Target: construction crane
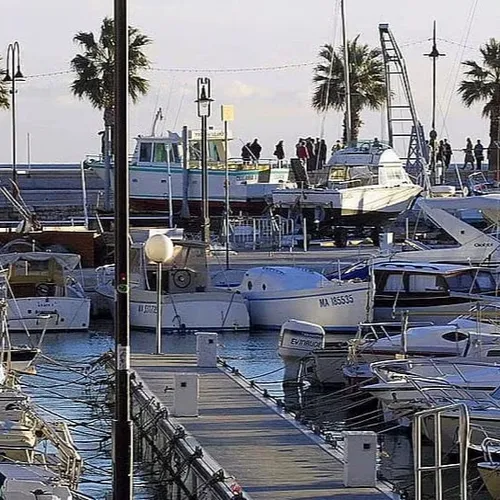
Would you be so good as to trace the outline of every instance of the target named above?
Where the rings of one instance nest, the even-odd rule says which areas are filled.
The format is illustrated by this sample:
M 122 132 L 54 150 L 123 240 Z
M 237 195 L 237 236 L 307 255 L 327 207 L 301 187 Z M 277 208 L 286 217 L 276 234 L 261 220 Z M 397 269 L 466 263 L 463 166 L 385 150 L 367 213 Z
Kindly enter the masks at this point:
M 388 133 L 390 146 L 397 149 L 395 143 L 396 139 L 399 145 L 407 144 L 406 168 L 410 173 L 420 176 L 423 185 L 428 185 L 428 175 L 427 166 L 429 162 L 429 149 L 425 139 L 423 127 L 418 118 L 411 90 L 405 62 L 402 53 L 388 24 L 379 24 L 379 33 L 385 69 L 385 76 L 387 93 L 386 102 Z M 402 92 L 396 93 L 396 89 L 402 89 Z

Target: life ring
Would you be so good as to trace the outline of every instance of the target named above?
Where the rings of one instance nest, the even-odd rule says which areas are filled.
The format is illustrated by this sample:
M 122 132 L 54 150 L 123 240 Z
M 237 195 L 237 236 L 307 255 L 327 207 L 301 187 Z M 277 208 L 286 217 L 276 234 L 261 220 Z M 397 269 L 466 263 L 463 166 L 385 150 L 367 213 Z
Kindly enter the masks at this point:
M 190 270 L 184 269 L 180 269 L 173 272 L 172 280 L 174 284 L 177 288 L 183 289 L 188 287 L 191 283 L 192 279 L 192 274 Z
M 47 283 L 42 282 L 37 284 L 35 289 L 36 291 L 36 295 L 42 297 L 46 297 L 50 295 L 51 287 L 51 285 Z

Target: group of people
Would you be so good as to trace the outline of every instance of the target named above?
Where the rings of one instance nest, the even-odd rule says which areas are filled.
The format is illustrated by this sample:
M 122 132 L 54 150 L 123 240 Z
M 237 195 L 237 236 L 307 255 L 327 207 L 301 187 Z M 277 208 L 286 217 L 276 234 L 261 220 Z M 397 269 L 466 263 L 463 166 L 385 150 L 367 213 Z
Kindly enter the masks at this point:
M 464 150 L 465 154 L 464 163 L 464 168 L 467 168 L 467 165 L 470 165 L 472 169 L 476 168 L 477 170 L 481 170 L 484 159 L 484 147 L 479 139 L 477 141 L 475 145 L 473 146 L 471 139 L 467 137 L 466 142 L 466 146 Z
M 249 164 L 253 162 L 257 162 L 260 158 L 262 147 L 259 143 L 257 137 L 252 143 L 248 142 L 242 147 L 241 153 L 241 157 L 244 164 Z
M 296 149 L 296 156 L 308 171 L 311 171 L 323 168 L 327 160 L 327 145 L 324 139 L 315 138 L 315 140 L 309 137 L 305 139 L 301 138 L 300 137 L 295 147 Z
M 317 138 L 315 140 L 310 137 L 306 139 L 300 138 L 297 143 L 295 149 L 296 156 L 302 163 L 306 167 L 308 171 L 322 168 L 325 164 L 327 160 L 327 155 L 328 149 L 325 140 Z M 252 142 L 248 142 L 242 147 L 241 156 L 244 164 L 248 164 L 258 162 L 261 154 L 262 148 L 257 139 Z M 284 141 L 280 140 L 275 146 L 273 154 L 280 163 L 284 160 L 285 154 Z M 331 149 L 341 149 L 341 144 L 339 140 Z

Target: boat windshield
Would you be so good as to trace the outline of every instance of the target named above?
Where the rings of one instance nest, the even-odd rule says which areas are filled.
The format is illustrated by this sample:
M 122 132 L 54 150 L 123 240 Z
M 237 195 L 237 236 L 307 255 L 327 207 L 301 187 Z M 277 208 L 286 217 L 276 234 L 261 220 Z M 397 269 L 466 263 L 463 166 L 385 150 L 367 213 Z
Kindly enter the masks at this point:
M 446 281 L 450 291 L 464 293 L 491 293 L 496 291 L 496 283 L 491 273 L 486 271 L 479 271 L 472 269 L 446 276 Z
M 180 163 L 181 159 L 180 148 L 178 143 L 164 142 L 140 142 L 139 149 L 139 162 L 144 163 L 158 163 L 167 164 L 167 158 L 169 158 L 170 163 Z

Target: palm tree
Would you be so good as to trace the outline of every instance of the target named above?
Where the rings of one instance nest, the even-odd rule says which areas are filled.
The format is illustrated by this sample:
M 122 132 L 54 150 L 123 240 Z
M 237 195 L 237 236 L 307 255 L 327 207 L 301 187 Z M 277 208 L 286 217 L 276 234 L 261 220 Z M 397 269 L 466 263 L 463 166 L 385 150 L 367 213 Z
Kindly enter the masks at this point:
M 475 61 L 469 60 L 462 63 L 467 68 L 464 72 L 465 79 L 460 83 L 458 91 L 465 106 L 469 107 L 476 103 L 482 102 L 486 102 L 482 111 L 482 116 L 490 119 L 490 129 L 489 134 L 490 140 L 488 148 L 489 168 L 492 170 L 498 171 L 500 167 L 500 41 L 491 38 L 484 46 L 480 47 L 480 51 L 482 59 L 482 66 Z
M 114 123 L 114 74 L 115 52 L 114 20 L 105 17 L 102 24 L 98 41 L 92 32 L 80 32 L 75 35 L 74 40 L 82 48 L 82 53 L 77 54 L 71 61 L 71 67 L 78 77 L 71 83 L 71 92 L 79 98 L 87 98 L 94 107 L 103 111 L 104 129 L 102 151 L 106 168 L 106 186 L 105 209 L 109 210 L 110 176 L 110 161 L 112 146 L 112 131 Z M 128 31 L 129 39 L 129 93 L 133 102 L 137 102 L 140 96 L 146 94 L 149 88 L 149 84 L 147 80 L 138 75 L 140 71 L 149 67 L 149 60 L 144 53 L 144 48 L 151 43 L 151 39 L 140 32 L 137 28 L 129 27 Z
M 359 44 L 359 35 L 352 40 L 347 42 L 348 46 L 349 69 L 351 102 L 351 110 L 352 142 L 357 141 L 360 127 L 363 123 L 360 118 L 361 112 L 365 107 L 374 110 L 380 109 L 385 100 L 386 94 L 384 67 L 380 48 L 371 48 L 365 44 Z M 318 111 L 326 111 L 331 108 L 338 111 L 345 111 L 345 104 L 346 92 L 344 80 L 344 60 L 342 47 L 336 52 L 331 45 L 327 44 L 322 46 L 318 54 L 321 60 L 314 69 L 313 82 L 316 84 L 312 99 L 312 107 Z M 344 126 L 343 139 L 346 144 L 346 116 L 344 116 Z
M 5 70 L 0 70 L 0 109 L 7 109 L 10 107 L 9 94 L 6 83 L 3 80 L 5 74 Z M 0 62 L 2 60 L 1 56 L 0 58 Z

